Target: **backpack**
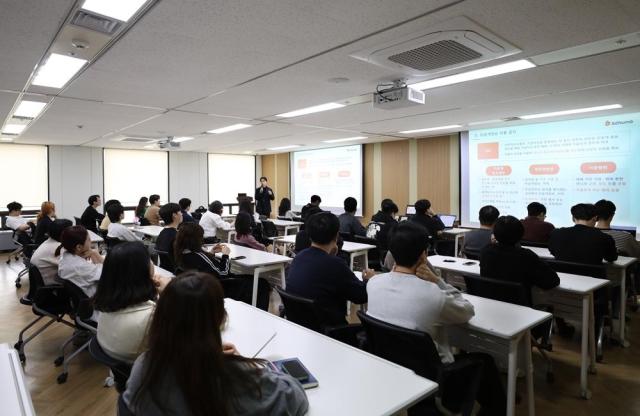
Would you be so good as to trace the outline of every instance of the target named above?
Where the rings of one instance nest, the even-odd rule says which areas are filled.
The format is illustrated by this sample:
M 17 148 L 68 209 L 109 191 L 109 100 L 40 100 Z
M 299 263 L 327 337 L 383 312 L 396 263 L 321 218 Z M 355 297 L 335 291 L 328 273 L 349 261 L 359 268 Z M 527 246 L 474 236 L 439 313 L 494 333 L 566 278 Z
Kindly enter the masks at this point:
M 206 208 L 203 206 L 199 206 L 195 211 L 191 213 L 191 216 L 197 221 L 198 221 L 202 218 L 203 214 L 207 212 L 207 208 Z

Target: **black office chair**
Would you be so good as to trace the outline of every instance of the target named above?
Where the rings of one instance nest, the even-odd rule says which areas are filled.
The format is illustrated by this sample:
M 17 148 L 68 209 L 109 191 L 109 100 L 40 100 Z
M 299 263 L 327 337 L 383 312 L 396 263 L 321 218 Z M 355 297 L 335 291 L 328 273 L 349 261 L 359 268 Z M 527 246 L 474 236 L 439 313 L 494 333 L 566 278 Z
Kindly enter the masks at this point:
M 365 349 L 366 340 L 362 333 L 362 326 L 358 324 L 353 324 L 332 326 L 324 323 L 323 314 L 316 301 L 289 293 L 280 287 L 275 287 L 280 296 L 284 306 L 284 314 L 287 320 L 355 347 Z
M 124 241 L 114 237 L 105 236 L 104 239 L 107 249 L 107 251 L 109 251 L 114 247 L 119 244 L 124 242 Z
M 121 394 L 126 388 L 126 383 L 132 370 L 132 364 L 127 363 L 113 358 L 106 353 L 99 344 L 95 335 L 91 339 L 88 346 L 88 351 L 93 358 L 100 363 L 108 367 L 112 371 L 115 386 L 117 391 Z
M 15 281 L 16 288 L 21 288 L 21 280 L 24 275 L 28 273 L 30 264 L 30 259 L 34 251 L 38 248 L 38 244 L 36 244 L 28 233 L 23 231 L 13 230 L 13 242 L 18 248 L 11 253 L 6 263 L 10 265 L 11 257 L 14 256 L 17 262 L 22 256 L 24 267 L 18 274 Z
M 251 305 L 253 289 L 253 276 L 247 275 L 245 276 L 241 276 L 220 278 L 219 280 L 222 286 L 225 298 L 229 298 L 249 304 Z M 258 290 L 256 307 L 264 311 L 268 311 L 271 291 L 271 286 L 267 280 L 259 277 L 258 284 Z
M 548 248 L 548 243 L 543 243 L 539 242 L 522 240 L 521 243 L 520 241 L 521 246 L 525 246 L 543 248 Z
M 144 218 L 140 218 L 139 223 L 140 226 L 148 226 L 152 225 L 148 219 L 143 217 Z
M 24 351 L 26 345 L 56 321 L 75 329 L 74 324 L 64 319 L 64 315 L 69 312 L 69 304 L 68 295 L 62 285 L 45 285 L 42 275 L 36 266 L 31 265 L 29 268 L 29 293 L 20 299 L 20 303 L 27 306 L 31 306 L 33 314 L 37 317 L 20 331 L 18 341 L 14 344 L 14 348 L 18 351 L 19 357 L 22 363 L 26 363 L 26 357 Z M 25 333 L 43 318 L 50 318 L 47 322 L 24 340 Z
M 355 235 L 353 239 L 354 242 L 364 244 L 374 245 L 376 248 L 369 250 L 368 255 L 368 263 L 367 267 L 377 271 L 381 271 L 383 266 L 384 261 L 384 257 L 379 244 L 378 240 L 371 238 Z
M 549 305 L 533 305 L 531 294 L 531 290 L 521 283 L 483 277 L 464 275 L 467 293 L 478 296 L 546 311 L 553 314 L 553 308 Z M 532 346 L 536 348 L 543 357 L 547 365 L 546 378 L 549 383 L 554 382 L 553 363 L 546 353 L 552 350 L 551 337 L 553 317 L 552 320 L 544 322 L 531 329 L 532 338 Z
M 594 291 L 594 307 L 595 323 L 594 334 L 596 334 L 596 360 L 601 363 L 603 359 L 603 346 L 605 335 L 605 330 L 607 327 L 610 334 L 612 330 L 611 314 L 609 306 L 611 299 L 611 288 L 607 286 Z M 603 279 L 607 279 L 607 267 L 605 263 L 596 265 L 581 263 L 562 261 L 554 259 L 542 259 L 555 271 Z M 624 307 L 624 300 L 621 300 L 620 307 Z
M 97 322 L 92 319 L 93 311 L 93 301 L 79 287 L 69 280 L 63 280 L 63 286 L 69 297 L 70 311 L 69 315 L 74 319 L 74 326 L 76 330 L 71 337 L 64 342 L 61 348 L 61 355 L 54 362 L 55 366 L 63 365 L 63 371 L 57 378 L 58 385 L 65 383 L 68 377 L 69 368 L 69 363 L 78 355 L 83 351 L 88 349 L 91 339 L 85 340 L 88 334 L 95 335 L 97 332 Z M 65 350 L 68 344 L 74 341 L 83 343 L 73 352 L 69 355 L 65 357 Z
M 408 410 L 409 415 L 433 414 L 437 411 L 443 412 L 435 414 L 444 414 L 459 413 L 465 415 L 471 415 L 482 376 L 482 362 L 462 361 L 444 365 L 429 333 L 407 329 L 381 321 L 358 310 L 358 316 L 366 332 L 370 352 L 380 357 L 412 370 L 418 375 L 439 383 L 439 389 L 435 396 L 424 400 L 415 405 Z
M 273 222 L 268 220 L 265 220 L 261 222 L 262 228 L 262 232 L 263 238 L 264 238 L 268 240 L 270 237 L 274 237 L 278 236 L 278 233 L 277 228 Z
M 172 258 L 169 254 L 168 252 L 159 250 L 158 249 L 154 249 L 156 253 L 158 256 L 159 262 L 159 266 L 168 271 L 172 273 L 175 273 L 175 265 Z
M 76 225 L 82 225 L 82 222 L 80 217 L 74 216 L 75 224 Z
M 354 240 L 354 236 L 352 233 L 348 232 L 339 232 L 339 236 L 343 239 L 343 241 L 353 242 Z
M 472 260 L 480 260 L 480 254 L 479 252 L 475 250 L 471 250 L 464 248 L 463 247 L 462 253 L 465 258 Z

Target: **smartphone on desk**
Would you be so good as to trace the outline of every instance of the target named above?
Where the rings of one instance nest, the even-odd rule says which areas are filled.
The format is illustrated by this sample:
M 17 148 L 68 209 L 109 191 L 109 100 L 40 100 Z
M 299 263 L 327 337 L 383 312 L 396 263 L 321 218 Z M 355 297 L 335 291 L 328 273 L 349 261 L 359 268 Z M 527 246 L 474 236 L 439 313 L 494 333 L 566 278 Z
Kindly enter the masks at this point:
M 310 389 L 319 385 L 318 381 L 301 362 L 298 358 L 293 358 L 291 359 L 285 359 L 272 362 L 275 367 L 282 372 L 290 375 L 294 378 L 298 380 L 305 389 Z
M 446 263 L 455 263 L 455 260 L 451 259 L 444 259 L 443 261 Z
M 466 266 L 474 265 L 477 263 L 474 261 L 467 261 L 463 263 L 462 264 Z
M 239 256 L 237 256 L 230 259 L 233 260 L 239 260 L 244 259 L 247 257 L 245 256 L 241 256 L 243 255 Z

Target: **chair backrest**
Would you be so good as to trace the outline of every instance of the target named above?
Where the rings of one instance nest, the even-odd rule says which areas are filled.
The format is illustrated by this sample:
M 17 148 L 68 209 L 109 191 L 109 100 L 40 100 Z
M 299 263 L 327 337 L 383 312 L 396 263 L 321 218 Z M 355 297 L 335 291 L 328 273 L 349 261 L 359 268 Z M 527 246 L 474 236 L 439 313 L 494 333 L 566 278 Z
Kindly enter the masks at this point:
M 108 355 L 99 344 L 97 340 L 97 336 L 94 335 L 91 340 L 88 347 L 89 352 L 94 359 L 100 363 L 110 368 L 114 376 L 116 390 L 121 393 L 126 389 L 126 382 L 131 374 L 132 365 L 123 361 L 118 360 Z
M 607 268 L 606 264 L 594 265 L 581 263 L 562 261 L 554 259 L 543 259 L 554 271 L 580 275 L 603 279 L 606 279 L 607 275 Z
M 75 224 L 76 225 L 82 225 L 81 218 L 80 218 L 76 216 L 74 216 Z
M 372 317 L 358 310 L 358 316 L 366 332 L 367 338 L 371 353 L 414 371 L 418 375 L 433 380 L 438 380 L 443 364 L 431 336 L 425 332 L 408 329 L 393 325 Z
M 159 259 L 159 263 L 158 265 L 164 269 L 172 273 L 175 273 L 175 265 L 173 260 L 169 253 L 165 251 L 159 250 L 156 248 L 154 248 L 155 253 L 157 254 Z
M 278 232 L 276 227 L 274 223 L 270 221 L 266 220 L 265 220 L 261 222 L 262 226 L 262 231 L 263 235 L 265 238 L 278 236 Z
M 314 300 L 295 295 L 287 292 L 280 287 L 275 287 L 282 300 L 284 306 L 286 319 L 295 323 L 323 334 L 325 326 L 320 318 L 321 314 L 320 314 L 316 303 Z
M 484 277 L 474 276 L 464 276 L 467 291 L 469 294 L 519 305 L 528 306 L 532 306 L 530 290 L 521 283 Z
M 71 308 L 75 316 L 82 320 L 86 320 L 91 318 L 93 314 L 93 301 L 84 293 L 82 289 L 70 281 L 65 279 L 63 282 L 64 287 L 69 297 Z
M 474 250 L 463 249 L 463 251 L 462 252 L 465 258 L 473 260 L 480 260 L 480 256 L 478 251 Z
M 104 240 L 107 246 L 108 251 L 117 245 L 123 242 L 123 241 L 117 238 L 113 237 L 106 236 L 105 238 L 104 236 Z
M 353 242 L 355 241 L 355 237 L 352 233 L 348 232 L 339 232 L 339 236 L 343 239 L 343 241 Z
M 150 221 L 146 218 L 142 217 L 141 219 L 140 217 L 140 226 L 147 226 L 151 225 Z
M 22 298 L 21 303 L 26 304 L 32 304 L 32 303 L 39 288 L 45 286 L 44 280 L 38 268 L 34 265 L 30 265 L 28 270 L 29 286 L 29 290 L 27 294 Z
M 519 242 L 521 246 L 526 246 L 542 248 L 548 248 L 548 243 L 544 243 L 532 241 L 527 241 L 523 240 Z

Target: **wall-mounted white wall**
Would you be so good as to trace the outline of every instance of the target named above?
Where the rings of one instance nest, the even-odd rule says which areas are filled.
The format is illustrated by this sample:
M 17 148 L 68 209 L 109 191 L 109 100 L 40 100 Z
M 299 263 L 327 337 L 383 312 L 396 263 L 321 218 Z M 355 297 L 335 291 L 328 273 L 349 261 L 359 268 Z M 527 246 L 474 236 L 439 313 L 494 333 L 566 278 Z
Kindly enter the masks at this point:
M 208 207 L 208 174 L 207 153 L 183 152 L 169 152 L 169 190 L 170 202 L 177 202 L 182 198 L 189 198 L 192 202 L 192 211 L 201 206 Z

